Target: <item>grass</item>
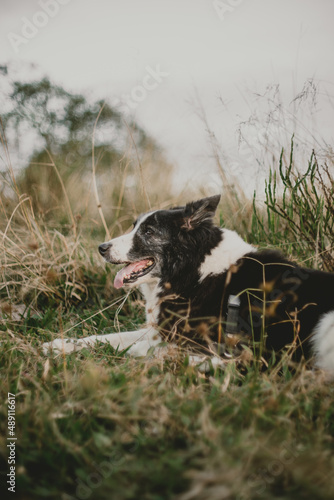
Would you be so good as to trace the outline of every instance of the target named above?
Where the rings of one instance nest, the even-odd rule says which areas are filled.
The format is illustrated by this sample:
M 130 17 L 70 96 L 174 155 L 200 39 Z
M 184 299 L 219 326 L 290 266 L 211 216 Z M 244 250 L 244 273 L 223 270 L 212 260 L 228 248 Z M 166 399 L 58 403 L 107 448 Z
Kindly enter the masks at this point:
M 103 345 L 67 357 L 47 358 L 42 356 L 36 334 L 26 321 L 21 335 L 5 334 L 1 352 L 2 400 L 6 401 L 8 392 L 16 394 L 16 414 L 17 498 L 167 499 L 276 498 L 333 498 L 334 491 L 333 464 L 333 446 L 334 418 L 333 387 L 323 383 L 321 376 L 301 365 L 293 376 L 288 369 L 279 374 L 274 370 L 260 376 L 254 369 L 242 376 L 231 363 L 225 372 L 217 371 L 205 376 L 186 364 L 188 358 L 172 355 L 162 363 L 154 359 L 134 360 Z M 6 469 L 5 437 L 7 433 L 6 405 L 1 405 L 2 470 Z
M 293 367 L 288 356 L 262 374 L 255 365 L 242 372 L 232 360 L 224 370 L 213 370 L 205 375 L 189 365 L 186 352 L 171 352 L 163 361 L 152 357 L 133 359 L 107 345 L 101 345 L 66 356 L 43 356 L 40 344 L 61 335 L 79 337 L 120 329 L 135 329 L 144 319 L 141 299 L 135 292 L 126 300 L 112 288 L 112 270 L 101 264 L 97 254 L 96 241 L 103 241 L 103 224 L 89 224 L 70 216 L 72 222 L 37 218 L 28 199 L 18 190 L 11 172 L 12 198 L 1 197 L 1 242 L 0 330 L 1 340 L 0 363 L 1 390 L 0 449 L 2 498 L 14 496 L 7 490 L 8 458 L 8 393 L 15 394 L 16 499 L 20 499 L 167 500 L 327 499 L 334 498 L 334 387 L 324 381 L 323 376 L 304 363 Z M 291 256 L 329 269 L 333 252 L 331 236 L 333 224 L 332 185 L 312 156 L 304 175 L 298 173 L 293 164 L 293 149 L 286 167 L 282 156 L 277 175 L 271 174 L 267 184 L 266 211 L 249 205 L 247 218 L 239 208 L 244 204 L 244 197 L 232 193 L 229 213 L 238 212 L 238 223 L 248 241 L 282 247 Z M 311 216 L 318 210 L 318 218 L 306 217 L 312 223 L 306 229 L 301 218 L 306 208 Z M 220 224 L 226 224 L 225 213 L 220 215 Z

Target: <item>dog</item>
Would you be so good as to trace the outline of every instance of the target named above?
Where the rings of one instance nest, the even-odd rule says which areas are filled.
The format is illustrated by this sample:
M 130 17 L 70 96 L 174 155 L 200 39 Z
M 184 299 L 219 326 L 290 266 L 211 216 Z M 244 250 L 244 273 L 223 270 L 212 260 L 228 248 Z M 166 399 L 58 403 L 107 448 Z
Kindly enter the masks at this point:
M 54 349 L 68 352 L 97 342 L 106 342 L 119 349 L 128 349 L 128 353 L 134 356 L 143 356 L 167 342 L 178 345 L 185 345 L 192 351 L 210 355 L 215 365 L 224 364 L 224 359 L 231 357 L 231 351 L 241 353 L 247 345 L 262 356 L 266 353 L 281 352 L 285 349 L 291 350 L 295 359 L 314 357 L 316 366 L 334 375 L 334 274 L 302 267 L 289 260 L 276 250 L 260 249 L 246 242 L 235 232 L 215 225 L 214 218 L 220 199 L 219 194 L 167 210 L 154 210 L 139 216 L 130 232 L 99 245 L 99 252 L 107 263 L 124 266 L 115 276 L 114 287 L 128 289 L 138 287 L 145 298 L 146 308 L 146 326 L 136 331 L 93 336 L 75 341 L 58 339 L 44 345 L 44 350 Z M 190 357 L 193 364 L 202 362 L 203 358 L 195 354 Z

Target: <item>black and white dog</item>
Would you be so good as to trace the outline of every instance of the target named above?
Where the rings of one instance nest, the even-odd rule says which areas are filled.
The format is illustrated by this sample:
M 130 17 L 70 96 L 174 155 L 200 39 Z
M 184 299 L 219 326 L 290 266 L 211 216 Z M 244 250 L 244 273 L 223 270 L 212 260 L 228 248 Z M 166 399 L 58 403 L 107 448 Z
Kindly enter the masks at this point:
M 116 288 L 139 287 L 146 301 L 147 324 L 144 328 L 137 331 L 94 336 L 75 341 L 71 339 L 64 343 L 59 339 L 43 346 L 46 351 L 50 347 L 69 352 L 81 346 L 92 344 L 97 340 L 122 349 L 130 347 L 128 352 L 135 356 L 144 356 L 151 347 L 155 347 L 163 341 L 185 344 L 211 353 L 217 365 L 222 363 L 222 352 L 237 339 L 259 346 L 260 352 L 280 351 L 289 345 L 297 358 L 314 356 L 318 367 L 334 374 L 334 274 L 303 268 L 288 260 L 277 251 L 269 250 L 259 250 L 241 239 L 234 231 L 218 227 L 212 222 L 221 196 L 214 196 L 171 209 L 152 211 L 140 216 L 134 224 L 132 231 L 100 245 L 99 252 L 108 263 L 126 265 L 116 275 L 114 283 Z M 192 360 L 196 362 L 199 358 L 193 355 Z

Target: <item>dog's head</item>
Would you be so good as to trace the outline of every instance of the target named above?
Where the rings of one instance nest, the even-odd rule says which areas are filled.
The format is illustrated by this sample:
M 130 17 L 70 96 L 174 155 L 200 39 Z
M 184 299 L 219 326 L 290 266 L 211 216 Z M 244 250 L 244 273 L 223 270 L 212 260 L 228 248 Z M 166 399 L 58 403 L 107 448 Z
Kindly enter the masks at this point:
M 205 241 L 206 248 L 210 250 L 210 242 L 209 229 L 214 227 L 212 220 L 220 199 L 220 194 L 189 203 L 182 207 L 178 207 L 168 210 L 160 210 L 149 212 L 140 216 L 135 222 L 130 232 L 100 245 L 99 251 L 106 261 L 113 264 L 127 264 L 117 273 L 114 284 L 117 289 L 124 286 L 132 287 L 161 278 L 162 270 L 172 275 L 181 270 L 181 262 L 190 258 L 189 252 L 193 251 L 199 259 L 201 252 L 200 248 Z

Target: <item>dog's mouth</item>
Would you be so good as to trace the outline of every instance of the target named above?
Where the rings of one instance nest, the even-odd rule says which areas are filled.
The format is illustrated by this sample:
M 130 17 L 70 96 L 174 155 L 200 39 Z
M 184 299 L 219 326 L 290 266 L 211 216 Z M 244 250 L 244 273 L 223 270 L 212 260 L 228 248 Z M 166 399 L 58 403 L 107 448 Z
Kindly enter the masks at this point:
M 155 267 L 155 262 L 153 258 L 149 258 L 129 263 L 117 273 L 115 278 L 114 283 L 115 288 L 120 288 L 125 285 L 135 283 L 138 279 L 147 274 Z

